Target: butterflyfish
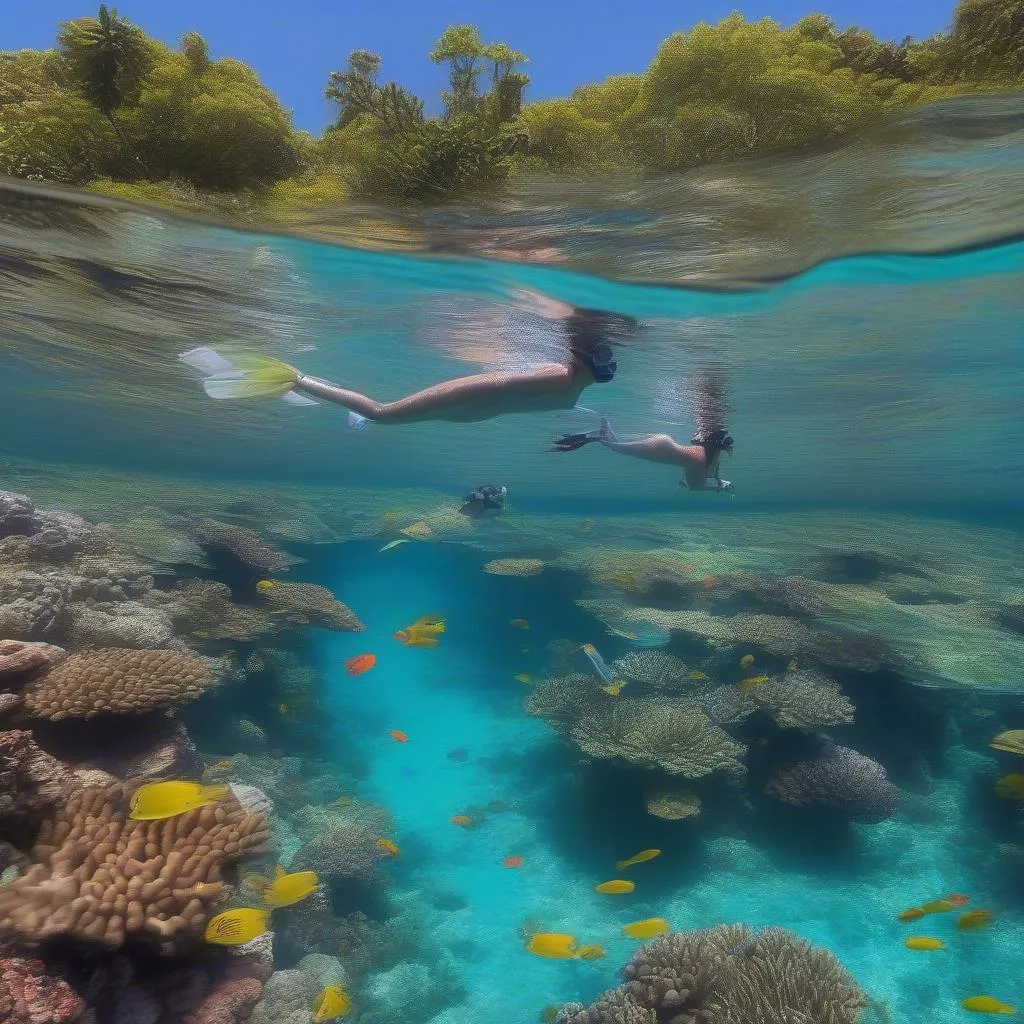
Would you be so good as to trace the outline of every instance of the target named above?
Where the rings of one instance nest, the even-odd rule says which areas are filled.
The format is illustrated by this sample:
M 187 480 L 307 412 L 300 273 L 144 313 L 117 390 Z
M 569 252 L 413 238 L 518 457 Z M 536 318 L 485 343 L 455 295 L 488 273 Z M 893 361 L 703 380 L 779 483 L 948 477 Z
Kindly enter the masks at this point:
M 984 928 L 991 924 L 993 916 L 991 911 L 979 908 L 974 910 L 968 911 L 960 915 L 957 920 L 956 925 L 957 930 L 962 931 L 968 931 L 979 930 Z
M 992 739 L 989 744 L 992 748 L 1012 753 L 1020 754 L 1024 754 L 1024 729 L 1003 731 Z
M 575 956 L 576 948 L 576 941 L 574 937 L 568 934 L 550 933 L 534 933 L 526 945 L 526 951 L 538 956 L 551 959 L 570 959 Z
M 960 1005 L 964 1009 L 972 1012 L 1008 1015 L 1013 1015 L 1017 1012 L 1014 1007 L 990 996 L 984 995 L 976 995 L 963 1000 Z
M 617 870 L 621 870 L 641 863 L 649 861 L 661 855 L 661 849 L 645 849 L 627 859 L 617 862 L 616 865 Z
M 936 951 L 945 949 L 943 941 L 937 938 L 926 936 L 912 936 L 907 938 L 904 942 L 906 948 L 917 951 Z
M 246 944 L 267 931 L 271 911 L 249 908 L 236 908 L 212 917 L 205 928 L 204 937 L 207 942 L 218 945 L 233 946 Z
M 597 892 L 605 894 L 625 894 L 633 892 L 635 888 L 635 883 L 627 880 L 615 879 L 598 884 L 595 888 Z
M 764 675 L 749 677 L 740 681 L 739 686 L 741 692 L 750 693 L 758 687 L 768 682 L 770 676 Z
M 276 870 L 275 877 L 265 888 L 263 897 L 268 906 L 277 909 L 293 905 L 309 897 L 316 889 L 319 883 L 317 873 L 310 871 L 287 873 L 279 866 Z
M 175 781 L 144 784 L 131 795 L 129 817 L 133 820 L 158 820 L 173 817 L 195 809 L 215 803 L 229 795 L 230 787 L 226 785 L 204 785 L 192 782 Z
M 670 930 L 670 926 L 667 920 L 660 918 L 649 918 L 624 925 L 622 931 L 628 937 L 636 939 L 648 939 L 667 934 Z
M 316 998 L 313 1009 L 314 1013 L 313 1021 L 317 1024 L 322 1024 L 348 1014 L 352 1008 L 352 1003 L 350 998 L 343 988 L 336 986 L 326 986 Z
M 583 960 L 592 961 L 605 957 L 606 953 L 602 946 L 594 944 L 579 946 L 576 952 L 576 957 Z
M 1001 798 L 1013 800 L 1024 801 L 1024 774 L 1018 773 L 1013 773 L 1002 777 L 996 783 L 994 789 L 995 794 Z

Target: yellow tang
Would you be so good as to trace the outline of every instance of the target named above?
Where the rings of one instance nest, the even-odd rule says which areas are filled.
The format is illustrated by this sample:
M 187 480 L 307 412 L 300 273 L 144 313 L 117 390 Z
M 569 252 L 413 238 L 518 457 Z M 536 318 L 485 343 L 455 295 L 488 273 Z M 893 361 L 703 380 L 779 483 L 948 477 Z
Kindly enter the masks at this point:
M 622 679 L 616 679 L 611 684 L 600 687 L 602 691 L 612 696 L 619 696 L 625 683 Z
M 745 693 L 749 693 L 758 687 L 768 682 L 770 676 L 766 675 L 758 675 L 760 676 L 749 677 L 740 681 L 739 686 L 740 690 Z
M 339 986 L 326 986 L 316 998 L 314 1005 L 314 1021 L 318 1024 L 329 1021 L 348 1014 L 352 1008 L 352 1002 L 345 990 Z
M 635 882 L 624 880 L 611 880 L 599 884 L 595 887 L 597 892 L 607 894 L 624 894 L 633 892 L 635 888 Z
M 962 931 L 970 931 L 979 930 L 984 928 L 991 924 L 993 916 L 991 912 L 985 909 L 978 908 L 964 913 L 959 916 L 956 923 L 957 930 Z
M 606 954 L 604 948 L 599 945 L 593 944 L 579 947 L 576 953 L 576 957 L 584 960 L 591 961 L 603 958 Z
M 995 794 L 1001 798 L 1015 800 L 1024 800 L 1024 774 L 1018 773 L 1013 773 L 1000 778 L 996 783 L 994 789 Z
M 933 937 L 923 936 L 911 936 L 905 940 L 904 945 L 909 949 L 917 951 L 935 951 L 944 949 L 944 944 L 942 940 Z
M 666 934 L 670 931 L 670 926 L 667 920 L 660 918 L 650 918 L 626 924 L 622 930 L 626 936 L 637 939 L 647 939 Z
M 129 817 L 133 820 L 157 820 L 169 818 L 219 801 L 231 793 L 228 785 L 204 785 L 192 782 L 169 781 L 143 785 L 131 795 Z
M 651 860 L 659 856 L 663 852 L 659 849 L 646 849 L 641 851 L 629 858 L 616 863 L 616 869 L 621 870 Z
M 1003 731 L 992 739 L 989 744 L 992 748 L 1018 754 L 1024 754 L 1024 729 Z
M 217 915 L 208 922 L 204 935 L 205 940 L 213 944 L 229 946 L 243 945 L 263 934 L 268 930 L 270 911 L 250 908 L 237 908 Z
M 687 674 L 687 679 L 696 682 L 709 682 L 711 681 L 709 676 L 703 672 L 695 669 Z
M 571 935 L 555 933 L 535 933 L 530 938 L 526 946 L 528 952 L 541 957 L 553 959 L 570 959 L 575 956 L 576 942 L 575 938 Z
M 278 865 L 274 880 L 268 884 L 264 892 L 264 900 L 267 905 L 276 909 L 293 905 L 309 897 L 316 889 L 319 883 L 317 873 L 310 871 L 287 873 Z
M 256 584 L 256 588 L 259 592 L 264 593 L 268 592 L 276 586 L 276 582 L 271 580 L 261 580 Z
M 993 997 L 985 995 L 976 995 L 963 1000 L 960 1005 L 963 1009 L 974 1012 L 995 1014 L 1012 1015 L 1016 1013 L 1015 1008 Z
M 524 673 L 520 673 L 513 676 L 514 680 L 524 684 L 531 684 L 535 681 L 531 674 Z

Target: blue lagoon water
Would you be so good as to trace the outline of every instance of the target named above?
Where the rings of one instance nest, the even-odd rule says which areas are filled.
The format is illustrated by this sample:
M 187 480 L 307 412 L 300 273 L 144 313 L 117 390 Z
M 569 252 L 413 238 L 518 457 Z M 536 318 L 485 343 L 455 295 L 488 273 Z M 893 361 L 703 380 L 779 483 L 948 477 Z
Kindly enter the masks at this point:
M 540 187 L 493 210 L 375 213 L 406 233 L 406 253 L 240 229 L 21 184 L 0 184 L 0 489 L 27 495 L 38 508 L 83 516 L 94 545 L 55 557 L 0 528 L 0 639 L 47 640 L 71 650 L 171 648 L 218 659 L 219 685 L 175 713 L 196 744 L 183 776 L 259 787 L 272 802 L 273 851 L 226 869 L 226 907 L 246 905 L 245 871 L 296 864 L 328 833 L 340 863 L 368 835 L 397 843 L 399 857 L 374 853 L 370 876 L 326 866 L 322 909 L 274 911 L 274 969 L 251 1019 L 313 1020 L 309 996 L 291 986 L 303 954 L 330 956 L 363 1024 L 533 1022 L 549 1007 L 592 1001 L 616 984 L 639 943 L 621 933 L 626 923 L 656 916 L 679 932 L 726 923 L 785 928 L 835 955 L 869 997 L 859 1020 L 945 1024 L 969 1018 L 960 1000 L 983 993 L 1020 1006 L 1024 908 L 1020 801 L 995 794 L 997 779 L 1023 771 L 1021 756 L 988 746 L 1000 731 L 1024 729 L 1024 417 L 1024 225 L 1019 182 L 1024 126 L 997 102 L 927 113 L 907 134 L 864 140 L 831 154 L 701 172 L 677 187 L 707 200 L 699 211 L 665 186 L 608 191 L 604 201 Z M 272 402 L 211 402 L 177 354 L 197 346 L 257 350 L 385 400 L 464 373 L 527 367 L 552 357 L 558 332 L 522 308 L 526 292 L 638 318 L 643 330 L 619 348 L 615 381 L 587 389 L 577 410 L 461 424 L 346 426 L 343 409 Z M 547 451 L 558 434 L 593 428 L 602 413 L 623 436 L 666 432 L 686 442 L 695 420 L 695 381 L 712 372 L 724 381 L 736 454 L 722 466 L 735 495 L 686 493 L 674 468 L 625 459 L 594 444 L 567 456 Z M 745 770 L 679 770 L 657 724 L 668 708 L 712 708 Z M 775 774 L 829 749 L 832 742 L 866 757 L 804 807 L 771 796 Z M 360 619 L 362 632 L 280 610 L 267 595 L 296 582 L 323 586 Z M 95 721 L 56 731 L 27 717 L 11 720 L 66 763 L 98 765 Z M 64 582 L 67 608 L 56 626 L 14 617 L 26 572 Z M 989 928 L 958 932 L 953 911 L 902 924 L 898 912 L 957 892 L 994 914 Z M 538 958 L 525 949 L 533 933 L 567 933 L 606 952 L 597 960 Z M 486 482 L 509 487 L 506 509 L 476 520 L 459 514 L 462 495 Z M 816 694 L 725 714 L 720 705 L 768 685 L 783 693 L 799 675 Z M 629 677 L 620 697 L 602 694 L 578 648 L 589 642 Z M 435 647 L 405 647 L 393 635 L 426 614 L 446 621 Z M 619 860 L 651 847 L 661 855 L 626 871 L 632 894 L 598 894 Z M 181 601 L 197 585 L 223 587 L 200 623 Z M 666 817 L 655 796 L 700 800 L 700 814 Z M 80 579 L 107 558 L 106 590 L 82 598 Z M 148 584 L 117 584 L 114 555 L 143 570 Z M 117 736 L 153 723 L 108 708 Z M 741 224 L 741 194 L 776 228 Z M 566 676 L 586 695 L 570 707 L 553 696 Z M 823 686 L 850 713 L 814 714 Z M 940 952 L 906 949 L 910 934 L 943 939 Z M 344 663 L 369 652 L 377 665 L 353 678 Z

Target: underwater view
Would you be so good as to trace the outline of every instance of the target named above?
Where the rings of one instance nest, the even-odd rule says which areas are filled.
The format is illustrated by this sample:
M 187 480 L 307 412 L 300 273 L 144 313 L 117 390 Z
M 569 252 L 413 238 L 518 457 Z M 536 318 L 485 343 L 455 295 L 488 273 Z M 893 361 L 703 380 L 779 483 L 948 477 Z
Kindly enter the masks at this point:
M 667 38 L 648 70 L 526 104 L 525 56 L 450 26 L 429 58 L 451 71 L 439 116 L 397 84 L 379 85 L 377 54 L 357 50 L 326 90 L 342 112 L 320 137 L 288 135 L 290 159 L 226 184 L 199 160 L 221 146 L 217 175 L 274 148 L 254 109 L 277 102 L 239 60 L 212 60 L 194 31 L 174 51 L 110 11 L 62 25 L 55 49 L 0 52 L 0 1022 L 4 1024 L 551 1024 L 945 1024 L 1024 1012 L 1024 16 L 1019 0 L 961 0 L 947 32 L 894 44 L 812 14 L 790 29 L 736 15 Z M 715 110 L 754 111 L 744 137 L 715 133 L 691 94 L 669 118 L 656 91 L 707 47 L 706 68 L 760 67 L 753 39 L 773 57 Z M 211 105 L 226 81 L 250 83 L 197 134 L 178 116 L 183 84 L 203 78 Z M 622 142 L 661 116 L 665 149 L 657 159 Z M 634 86 L 647 104 L 639 121 L 597 110 Z M 773 108 L 804 111 L 766 143 Z

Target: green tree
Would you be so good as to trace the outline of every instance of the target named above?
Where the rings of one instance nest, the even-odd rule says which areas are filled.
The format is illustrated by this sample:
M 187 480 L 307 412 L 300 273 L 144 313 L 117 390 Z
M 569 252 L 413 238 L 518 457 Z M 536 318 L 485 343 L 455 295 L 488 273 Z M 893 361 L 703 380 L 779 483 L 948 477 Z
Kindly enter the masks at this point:
M 382 87 L 377 82 L 381 61 L 379 55 L 365 50 L 353 50 L 349 57 L 346 70 L 330 72 L 325 97 L 339 105 L 340 111 L 334 127 L 342 129 L 362 114 L 368 114 L 379 120 L 387 132 L 396 134 L 413 129 L 423 118 L 423 102 L 396 83 L 390 82 Z
M 996 79 L 1018 79 L 1024 76 L 1024 0 L 959 0 L 949 38 L 948 59 L 953 66 L 950 70 L 958 77 L 976 81 Z
M 479 94 L 478 79 L 485 69 L 486 48 L 476 27 L 471 25 L 451 25 L 444 31 L 429 55 L 432 61 L 439 64 L 448 63 L 450 89 L 442 94 L 447 118 L 453 119 L 474 113 L 480 98 Z
M 128 141 L 114 115 L 120 108 L 134 106 L 140 97 L 145 77 L 152 64 L 153 52 L 149 41 L 141 30 L 101 3 L 97 19 L 85 18 L 63 24 L 58 35 L 58 49 L 63 59 L 69 83 L 108 120 L 119 140 L 125 155 L 130 152 Z
M 529 63 L 526 55 L 512 49 L 502 41 L 485 45 L 482 52 L 484 59 L 491 62 L 491 87 L 487 100 L 493 119 L 500 125 L 514 120 L 522 110 L 522 100 L 529 79 L 526 74 L 515 69 L 517 64 Z

